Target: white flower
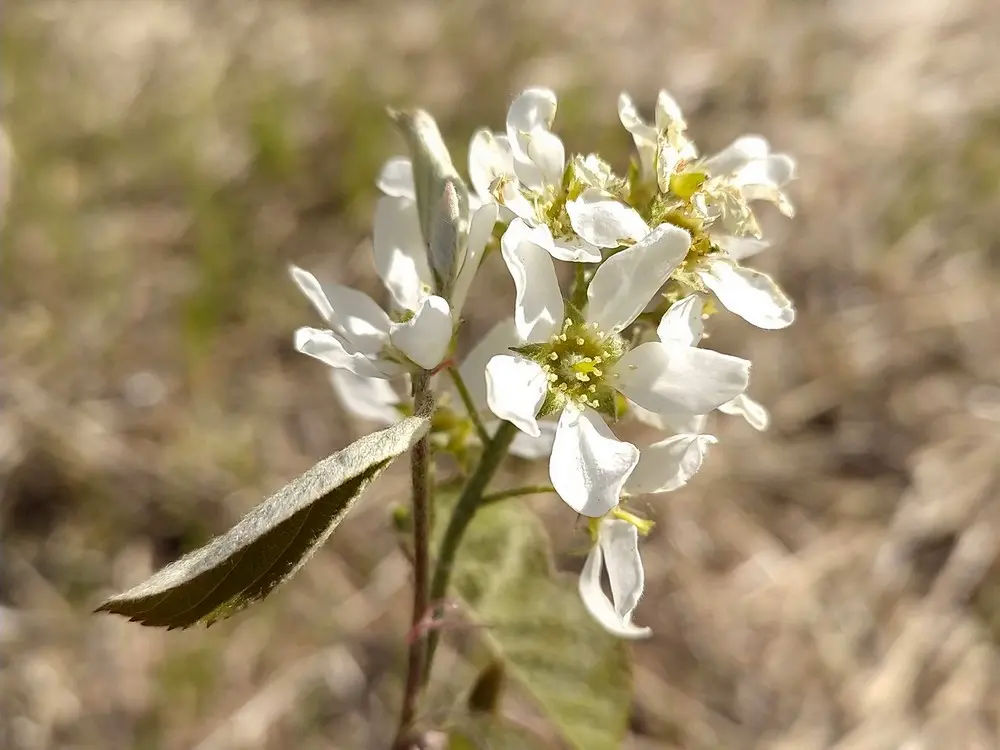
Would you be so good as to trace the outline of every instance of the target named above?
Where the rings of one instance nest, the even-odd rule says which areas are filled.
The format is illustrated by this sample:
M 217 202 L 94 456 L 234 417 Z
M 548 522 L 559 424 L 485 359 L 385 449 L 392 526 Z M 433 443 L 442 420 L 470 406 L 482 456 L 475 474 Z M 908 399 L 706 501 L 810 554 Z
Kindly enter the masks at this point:
M 426 276 L 421 276 L 421 283 L 432 285 L 433 278 L 426 260 L 426 250 L 420 231 L 411 160 L 405 157 L 394 157 L 384 165 L 377 182 L 379 188 L 390 198 L 394 199 L 398 220 L 386 225 L 395 231 L 394 240 L 401 241 L 416 254 L 421 247 L 420 256 L 424 259 L 421 274 L 426 269 Z M 458 250 L 459 256 L 456 262 L 457 273 L 450 298 L 453 318 L 458 321 L 473 280 L 481 262 L 498 216 L 499 207 L 493 202 L 470 202 L 470 214 L 467 227 Z M 376 219 L 376 246 L 378 242 L 378 213 Z
M 508 112 L 506 140 L 494 137 L 497 148 L 509 148 L 510 160 L 495 158 L 491 189 L 500 204 L 537 231 L 534 239 L 556 259 L 577 262 L 601 262 L 603 248 L 614 248 L 639 238 L 639 227 L 646 226 L 634 210 L 614 198 L 610 191 L 617 182 L 609 166 L 593 154 L 567 162 L 563 143 L 550 129 L 556 113 L 557 103 L 555 94 L 547 89 L 533 88 L 525 91 L 514 100 Z M 502 173 L 509 164 L 510 173 Z
M 653 126 L 646 123 L 639 114 L 631 97 L 624 92 L 619 95 L 618 104 L 619 118 L 625 128 L 632 134 L 639 156 L 641 175 L 647 181 L 656 180 L 664 193 L 669 189 L 669 178 L 679 166 L 697 157 L 697 150 L 694 143 L 685 134 L 687 126 L 678 103 L 666 91 L 661 90 L 658 95 Z
M 662 318 L 655 332 L 660 341 L 673 341 L 686 346 L 697 346 L 704 336 L 703 303 L 699 295 L 690 295 L 672 304 Z M 677 437 L 685 435 L 695 435 L 711 438 L 713 444 L 716 438 L 703 434 L 709 418 L 707 414 L 700 415 L 672 412 L 654 413 L 633 403 L 630 407 L 630 412 L 643 423 L 661 430 L 678 433 Z M 718 411 L 730 415 L 741 416 L 757 431 L 767 430 L 770 418 L 766 408 L 751 398 L 744 392 L 729 401 L 718 406 Z
M 663 210 L 684 215 L 688 221 L 696 223 L 715 249 L 710 252 L 701 251 L 689 260 L 686 269 L 729 310 L 756 326 L 765 329 L 782 329 L 794 322 L 795 312 L 792 303 L 769 276 L 743 266 L 736 262 L 767 248 L 750 205 L 755 200 L 766 200 L 775 204 L 788 217 L 795 213 L 782 188 L 794 178 L 795 164 L 789 155 L 772 153 L 765 138 L 751 135 L 739 138 L 718 154 L 698 160 L 695 144 L 685 136 L 686 126 L 679 106 L 664 90 L 657 99 L 655 126 L 643 122 L 630 96 L 620 94 L 618 105 L 620 120 L 633 136 L 639 155 L 642 175 L 648 182 L 655 175 L 658 191 L 669 199 L 663 202 Z M 697 235 L 694 246 L 702 247 Z
M 330 382 L 341 404 L 356 417 L 386 426 L 402 419 L 405 413 L 399 408 L 401 397 L 386 379 L 363 377 L 344 369 L 331 369 Z M 485 366 L 491 357 L 519 343 L 511 318 L 498 323 L 479 341 L 462 361 L 458 370 L 468 390 L 478 418 L 485 421 L 486 431 L 494 433 L 500 422 L 493 418 L 486 401 Z M 536 438 L 520 432 L 511 444 L 510 453 L 517 457 L 531 460 L 546 456 L 550 453 L 555 431 L 554 422 L 540 422 L 541 434 Z M 437 374 L 432 378 L 433 388 L 441 393 L 444 408 L 464 408 L 450 380 L 444 374 Z
M 304 327 L 296 330 L 295 348 L 336 368 L 344 368 L 360 376 L 390 378 L 402 374 L 414 365 L 431 370 L 443 360 L 449 347 L 453 328 L 452 306 L 443 298 L 432 293 L 433 283 L 413 201 L 385 197 L 379 200 L 376 211 L 373 247 L 375 266 L 394 302 L 393 318 L 366 294 L 345 286 L 333 284 L 323 285 L 310 273 L 293 265 L 291 276 L 327 323 L 327 329 Z M 488 233 L 481 243 L 484 248 Z
M 691 167 L 693 171 L 705 173 L 708 177 L 692 199 L 711 223 L 709 230 L 712 241 L 726 253 L 719 255 L 708 255 L 701 259 L 694 270 L 700 280 L 726 308 L 756 326 L 765 329 L 780 329 L 792 324 L 795 316 L 794 305 L 770 277 L 758 271 L 741 266 L 737 261 L 751 256 L 767 247 L 767 243 L 760 239 L 760 232 L 749 205 L 751 201 L 766 200 L 774 203 L 784 215 L 794 216 L 792 205 L 781 189 L 794 177 L 795 163 L 787 154 L 771 154 L 767 141 L 759 136 L 743 136 L 719 153 Z
M 794 217 L 794 208 L 782 190 L 795 176 L 795 163 L 791 156 L 784 154 L 773 154 L 766 139 L 756 135 L 747 135 L 737 139 L 725 149 L 697 164 L 695 168 L 708 174 L 711 179 L 723 180 L 729 185 L 738 189 L 746 202 L 761 200 L 773 203 L 787 217 Z
M 642 594 L 644 585 L 644 572 L 638 549 L 638 530 L 633 524 L 617 519 L 602 519 L 597 526 L 597 540 L 587 557 L 579 578 L 579 593 L 584 604 L 592 616 L 605 630 L 621 638 L 634 639 L 648 637 L 651 633 L 650 628 L 637 626 L 632 623 L 632 616 Z M 607 570 L 611 591 L 610 600 L 603 590 L 601 578 L 603 570 Z
M 468 391 L 474 406 L 488 433 L 493 434 L 502 421 L 495 418 L 488 405 L 486 367 L 490 360 L 495 356 L 509 352 L 510 348 L 524 343 L 517 334 L 513 318 L 507 318 L 498 322 L 473 347 L 459 365 L 458 371 Z M 550 455 L 555 434 L 556 424 L 548 420 L 539 420 L 539 433 L 535 436 L 520 431 L 511 445 L 510 454 L 525 459 L 537 459 Z
M 617 504 L 621 491 L 640 459 L 636 446 L 616 439 L 600 415 L 614 415 L 615 392 L 656 413 L 704 414 L 744 392 L 749 379 L 748 361 L 672 341 L 648 342 L 629 350 L 619 334 L 635 319 L 687 253 L 690 237 L 683 229 L 667 224 L 657 227 L 636 244 L 611 256 L 597 269 L 589 285 L 586 309 L 582 319 L 564 305 L 552 259 L 539 240 L 544 232 L 515 219 L 501 241 L 502 254 L 516 285 L 515 328 L 526 345 L 519 353 L 494 356 L 486 366 L 487 400 L 493 413 L 531 435 L 539 435 L 538 415 L 560 413 L 550 460 L 550 479 L 559 496 L 578 513 L 600 518 Z

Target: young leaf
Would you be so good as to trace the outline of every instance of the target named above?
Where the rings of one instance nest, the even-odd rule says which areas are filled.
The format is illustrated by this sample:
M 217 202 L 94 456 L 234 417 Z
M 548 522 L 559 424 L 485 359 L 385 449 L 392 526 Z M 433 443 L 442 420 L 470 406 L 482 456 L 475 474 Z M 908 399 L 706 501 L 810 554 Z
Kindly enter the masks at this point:
M 481 509 L 468 529 L 457 556 L 452 579 L 453 590 L 470 606 L 474 618 L 481 623 L 486 644 L 503 663 L 510 686 L 519 685 L 535 702 L 569 746 L 583 750 L 618 750 L 625 734 L 632 695 L 630 662 L 625 644 L 609 635 L 591 619 L 578 596 L 576 582 L 552 573 L 547 537 L 538 519 L 520 503 L 497 503 Z M 444 526 L 454 496 L 442 492 L 436 499 L 438 524 Z
M 374 478 L 395 458 L 408 450 L 428 430 L 429 419 L 412 417 L 363 438 L 323 460 L 259 504 L 226 533 L 158 571 L 146 581 L 103 602 L 96 610 L 123 615 L 146 626 L 186 627 L 203 620 L 207 625 L 228 617 L 270 593 L 272 589 L 291 576 L 332 533 Z

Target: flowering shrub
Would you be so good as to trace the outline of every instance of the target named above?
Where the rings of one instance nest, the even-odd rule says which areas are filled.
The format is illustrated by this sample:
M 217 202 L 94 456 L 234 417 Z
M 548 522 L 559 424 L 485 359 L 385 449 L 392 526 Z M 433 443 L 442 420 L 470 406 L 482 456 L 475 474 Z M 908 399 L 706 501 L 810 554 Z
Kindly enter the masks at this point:
M 696 474 L 716 438 L 704 431 L 712 411 L 741 416 L 757 429 L 767 428 L 768 412 L 748 396 L 751 362 L 701 346 L 705 320 L 724 309 L 763 329 L 782 329 L 794 321 L 794 306 L 769 277 L 741 263 L 767 246 L 752 207 L 763 200 L 788 217 L 794 213 L 784 189 L 794 176 L 794 162 L 758 136 L 743 136 L 715 155 L 701 157 L 675 100 L 661 91 L 652 122 L 644 120 L 628 95 L 619 96 L 618 114 L 637 151 L 623 176 L 596 154 L 569 156 L 553 128 L 558 102 L 550 90 L 532 87 L 512 101 L 504 132 L 476 131 L 469 146 L 468 186 L 455 167 L 432 118 L 423 111 L 393 113 L 409 145 L 410 158 L 390 158 L 379 176 L 373 235 L 373 264 L 389 295 L 387 309 L 356 289 L 321 281 L 305 269 L 291 267 L 291 278 L 315 308 L 322 325 L 295 331 L 295 349 L 327 364 L 337 396 L 358 416 L 385 426 L 321 462 L 254 509 L 235 528 L 99 607 L 150 625 L 178 627 L 221 619 L 263 596 L 293 573 L 332 532 L 378 473 L 402 453 L 411 453 L 412 508 L 396 520 L 412 534 L 414 596 L 409 665 L 396 747 L 425 746 L 442 727 L 418 727 L 417 707 L 436 652 L 446 602 L 457 596 L 493 636 L 496 654 L 470 691 L 469 712 L 492 714 L 508 671 L 517 676 L 573 747 L 614 747 L 623 727 L 629 690 L 620 639 L 646 638 L 652 631 L 640 624 L 644 576 L 639 546 L 653 524 L 629 508 L 632 497 L 674 491 Z M 550 575 L 543 541 L 533 526 L 518 536 L 526 510 L 514 507 L 512 497 L 552 491 L 589 523 L 589 549 L 573 600 Z M 498 251 L 515 285 L 515 307 L 460 362 L 454 347 L 470 288 L 484 257 Z M 490 483 L 507 454 L 547 461 L 550 485 L 489 492 Z M 615 428 L 630 418 L 655 427 L 663 436 L 646 446 L 617 438 Z M 435 483 L 434 457 L 447 454 L 457 459 L 460 475 Z M 595 680 L 605 680 L 608 693 L 573 702 L 566 694 Z M 607 712 L 605 726 L 586 727 L 587 712 Z M 558 264 L 571 264 L 572 283 L 559 284 Z M 534 641 L 523 633 L 544 623 L 550 628 Z M 592 620 L 580 625 L 577 606 Z M 589 648 L 595 664 L 581 663 Z

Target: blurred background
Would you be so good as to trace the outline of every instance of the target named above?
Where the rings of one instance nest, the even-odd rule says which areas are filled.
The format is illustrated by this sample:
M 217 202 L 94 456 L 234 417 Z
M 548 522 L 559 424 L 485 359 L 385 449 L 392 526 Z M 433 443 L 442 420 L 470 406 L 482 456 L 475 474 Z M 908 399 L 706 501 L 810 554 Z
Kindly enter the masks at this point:
M 88 613 L 97 603 L 224 529 L 266 494 L 365 430 L 334 399 L 324 366 L 291 350 L 293 328 L 319 322 L 286 275 L 290 261 L 383 298 L 371 266 L 367 240 L 380 163 L 403 148 L 383 112 L 385 104 L 423 106 L 437 116 L 461 168 L 474 127 L 501 128 L 510 98 L 525 85 L 547 85 L 561 95 L 556 125 L 571 151 L 597 151 L 623 168 L 632 144 L 616 120 L 616 95 L 629 90 L 648 114 L 661 86 L 679 99 L 701 151 L 712 152 L 750 131 L 799 158 L 795 221 L 762 217 L 775 246 L 756 261 L 794 297 L 801 314 L 792 329 L 766 333 L 734 320 L 715 321 L 710 346 L 754 360 L 751 394 L 772 409 L 773 427 L 761 435 L 733 417 L 713 424 L 720 442 L 689 487 L 638 506 L 659 522 L 644 549 L 649 589 L 636 615 L 656 636 L 638 645 L 629 748 L 814 750 L 993 749 L 1000 747 L 1000 88 L 1000 5 L 989 0 L 746 0 L 500 3 L 381 0 L 6 0 L 0 35 L 2 121 L 14 154 L 0 260 L 0 748 L 126 748 L 196 750 L 385 747 L 394 726 L 410 597 L 408 567 L 387 527 L 390 503 L 405 499 L 405 469 L 389 472 L 315 560 L 265 602 L 214 628 L 167 633 Z M 510 277 L 493 257 L 467 309 L 466 345 L 511 304 Z M 575 573 L 585 544 L 581 531 L 557 535 L 559 567 Z M 566 527 L 566 510 L 555 498 L 533 498 L 542 515 Z

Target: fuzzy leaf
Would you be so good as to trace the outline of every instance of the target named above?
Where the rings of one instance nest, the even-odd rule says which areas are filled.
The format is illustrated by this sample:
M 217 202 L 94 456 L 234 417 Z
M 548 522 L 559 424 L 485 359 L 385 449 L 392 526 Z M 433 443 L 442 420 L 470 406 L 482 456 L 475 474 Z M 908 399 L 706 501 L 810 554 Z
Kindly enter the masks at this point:
M 412 417 L 365 437 L 321 461 L 255 507 L 229 531 L 165 567 L 144 582 L 103 602 L 96 610 L 118 614 L 148 626 L 184 628 L 203 620 L 207 625 L 226 618 L 262 598 L 297 571 L 319 545 L 326 540 L 370 484 L 392 460 L 408 450 L 425 432 L 430 422 L 425 418 Z
M 592 620 L 578 597 L 576 581 L 570 576 L 553 574 L 546 533 L 537 518 L 523 505 L 510 502 L 490 505 L 480 510 L 469 528 L 457 556 L 452 579 L 453 592 L 468 604 L 495 659 L 503 661 L 510 689 L 522 687 L 570 747 L 585 750 L 618 750 L 625 734 L 632 695 L 630 659 L 625 644 L 611 636 Z M 453 496 L 445 492 L 437 498 L 437 517 L 444 523 Z
M 447 750 L 542 750 L 549 746 L 526 728 L 515 725 L 508 721 L 488 716 L 481 716 L 463 721 L 459 727 L 452 728 L 448 734 Z

